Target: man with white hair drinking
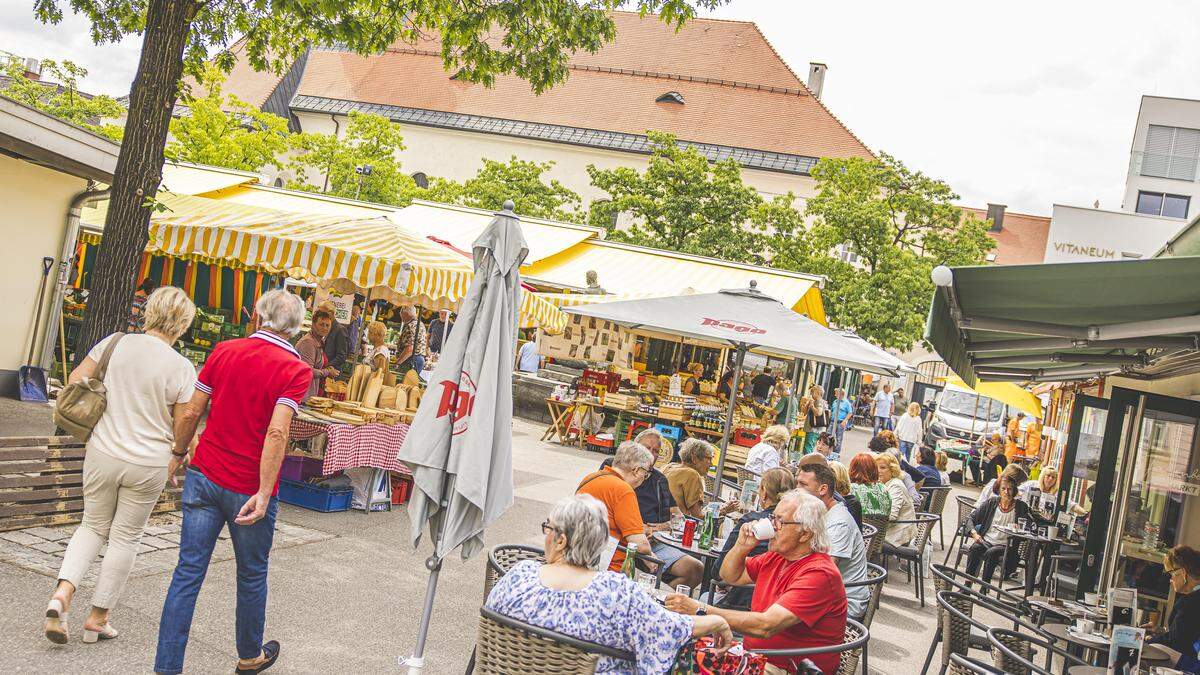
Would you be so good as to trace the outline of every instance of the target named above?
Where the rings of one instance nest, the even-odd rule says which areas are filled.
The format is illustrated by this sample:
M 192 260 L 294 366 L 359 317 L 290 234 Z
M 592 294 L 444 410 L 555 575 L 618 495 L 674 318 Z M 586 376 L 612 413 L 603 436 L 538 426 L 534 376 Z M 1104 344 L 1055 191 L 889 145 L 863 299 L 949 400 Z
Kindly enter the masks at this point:
M 746 649 L 792 649 L 840 644 L 843 640 L 847 613 L 847 602 L 841 576 L 828 551 L 829 545 L 825 525 L 826 505 L 803 490 L 794 490 L 784 494 L 770 520 L 746 524 L 739 530 L 737 542 L 724 559 L 720 572 L 723 581 L 735 586 L 756 584 L 750 610 L 746 612 L 705 605 L 687 596 L 672 594 L 666 600 L 667 607 L 682 614 L 717 615 L 725 618 L 733 630 L 743 634 Z M 827 654 L 809 657 L 824 673 L 835 673 L 839 667 L 839 654 Z M 794 673 L 797 665 L 785 657 L 769 657 L 771 665 Z M 748 557 L 761 538 L 769 538 L 768 552 L 758 556 Z
M 268 562 L 277 511 L 277 481 L 292 419 L 309 386 L 313 373 L 287 340 L 299 331 L 305 313 L 301 298 L 282 289 L 264 293 L 255 305 L 258 330 L 248 337 L 218 343 L 196 379 L 194 395 L 174 424 L 174 459 L 171 466 L 188 462 L 188 450 L 202 414 L 208 410 L 208 421 L 187 472 L 182 497 L 183 522 L 179 546 L 179 557 L 161 614 L 155 672 L 172 675 L 181 672 L 197 596 L 203 583 L 218 536 L 228 526 L 237 564 L 236 646 L 239 658 L 236 673 L 256 673 L 271 667 L 280 656 L 278 641 L 263 642 L 267 589 Z

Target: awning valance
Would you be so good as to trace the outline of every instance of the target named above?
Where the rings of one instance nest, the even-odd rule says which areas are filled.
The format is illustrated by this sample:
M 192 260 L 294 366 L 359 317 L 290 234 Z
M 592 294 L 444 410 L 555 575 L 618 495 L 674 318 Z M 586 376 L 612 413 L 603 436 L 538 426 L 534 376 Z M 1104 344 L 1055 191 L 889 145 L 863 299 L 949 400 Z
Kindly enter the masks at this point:
M 973 387 L 979 379 L 999 381 L 1057 381 L 1081 379 L 1120 372 L 1135 377 L 1155 378 L 1200 371 L 1197 346 L 1200 329 L 1200 256 L 1143 260 L 954 268 L 948 285 L 939 286 L 932 301 L 925 337 L 956 374 Z

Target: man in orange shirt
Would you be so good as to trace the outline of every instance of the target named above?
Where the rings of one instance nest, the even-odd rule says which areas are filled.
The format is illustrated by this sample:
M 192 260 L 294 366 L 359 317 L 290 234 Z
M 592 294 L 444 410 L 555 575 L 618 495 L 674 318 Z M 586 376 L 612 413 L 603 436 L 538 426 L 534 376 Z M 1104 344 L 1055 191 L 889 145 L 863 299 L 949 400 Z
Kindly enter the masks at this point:
M 1025 416 L 1025 412 L 1018 412 L 1016 416 L 1009 421 L 1006 431 L 1006 437 L 1005 456 L 1011 462 L 1015 456 L 1021 452 L 1020 433 L 1020 423 Z
M 636 544 L 639 554 L 650 555 L 651 545 L 645 533 L 645 526 L 641 517 L 635 490 L 647 477 L 654 463 L 654 455 L 644 446 L 634 441 L 626 441 L 620 445 L 613 459 L 613 464 L 585 477 L 578 486 L 576 494 L 589 494 L 605 505 L 608 515 L 609 534 L 623 545 Z M 619 551 L 614 554 L 609 570 L 620 571 L 625 555 Z

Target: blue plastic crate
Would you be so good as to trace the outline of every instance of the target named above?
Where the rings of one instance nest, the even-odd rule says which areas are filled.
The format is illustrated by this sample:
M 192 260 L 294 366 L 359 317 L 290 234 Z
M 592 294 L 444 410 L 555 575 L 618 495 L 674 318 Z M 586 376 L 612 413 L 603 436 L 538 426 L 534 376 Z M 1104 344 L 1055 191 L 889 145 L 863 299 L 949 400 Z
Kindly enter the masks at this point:
M 335 512 L 349 510 L 354 489 L 331 490 L 307 483 L 285 480 L 280 480 L 278 498 L 282 502 L 321 512 Z
M 678 442 L 682 435 L 682 428 L 671 425 L 660 423 L 654 425 L 662 435 L 662 436 L 674 442 Z

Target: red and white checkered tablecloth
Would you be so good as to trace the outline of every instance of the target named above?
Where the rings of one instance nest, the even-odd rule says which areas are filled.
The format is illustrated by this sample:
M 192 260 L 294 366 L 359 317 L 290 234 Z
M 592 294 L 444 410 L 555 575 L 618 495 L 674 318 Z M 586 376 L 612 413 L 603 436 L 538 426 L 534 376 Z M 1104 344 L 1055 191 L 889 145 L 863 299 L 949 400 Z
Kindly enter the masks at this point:
M 349 468 L 368 467 L 398 472 L 407 476 L 412 472 L 395 458 L 409 429 L 409 425 L 403 423 L 392 425 L 377 423 L 362 425 L 323 423 L 293 419 L 290 431 L 292 439 L 304 440 L 322 433 L 328 434 L 322 472 L 327 475 Z

